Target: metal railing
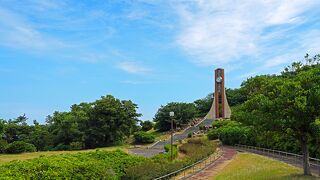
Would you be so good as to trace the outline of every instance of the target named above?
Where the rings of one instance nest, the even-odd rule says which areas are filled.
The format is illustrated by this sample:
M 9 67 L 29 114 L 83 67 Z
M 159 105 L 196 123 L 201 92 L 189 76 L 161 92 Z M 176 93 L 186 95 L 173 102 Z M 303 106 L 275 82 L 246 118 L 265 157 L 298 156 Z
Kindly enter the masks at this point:
M 217 151 L 209 156 L 202 159 L 190 165 L 184 167 L 178 170 L 165 175 L 154 179 L 154 180 L 173 179 L 185 179 L 201 171 L 207 167 L 218 159 L 223 156 L 223 154 L 222 145 L 221 148 L 217 149 Z
M 291 153 L 282 151 L 269 149 L 252 146 L 251 146 L 236 144 L 235 146 L 238 150 L 242 150 L 254 153 L 274 158 L 292 165 L 294 165 L 298 167 L 303 167 L 303 156 L 298 154 Z M 309 158 L 309 160 L 310 168 L 313 174 L 316 175 L 320 176 L 320 159 L 313 158 Z

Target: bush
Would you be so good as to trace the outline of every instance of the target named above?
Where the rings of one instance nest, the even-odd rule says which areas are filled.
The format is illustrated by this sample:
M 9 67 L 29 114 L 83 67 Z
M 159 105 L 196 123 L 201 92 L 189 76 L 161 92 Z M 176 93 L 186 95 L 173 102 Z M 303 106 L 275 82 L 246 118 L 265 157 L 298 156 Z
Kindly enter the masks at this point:
M 188 138 L 191 138 L 193 134 L 191 133 L 193 132 L 189 132 L 188 134 Z
M 58 144 L 57 146 L 52 149 L 52 150 L 56 151 L 65 150 L 70 150 L 70 146 L 68 145 L 62 144 Z
M 179 147 L 179 151 L 183 153 L 189 157 L 192 161 L 196 161 L 208 156 L 209 155 L 211 154 L 215 151 L 216 147 L 213 143 L 205 138 L 193 138 L 188 140 L 188 143 L 183 144 Z
M 142 128 L 143 131 L 148 131 L 152 129 L 154 125 L 153 124 L 151 121 L 143 121 L 145 122 L 141 122 L 140 124 Z
M 6 149 L 8 145 L 7 141 L 2 139 L 0 141 L 0 153 L 5 153 Z
M 125 170 L 129 167 L 134 166 L 143 162 L 146 161 L 146 158 L 137 156 L 131 156 L 124 152 L 120 151 L 108 151 L 96 150 L 98 151 L 72 154 L 55 155 L 46 157 L 42 157 L 26 161 L 13 161 L 0 166 L 0 179 L 33 179 L 37 180 L 44 179 L 121 179 L 124 175 Z
M 8 153 L 17 153 L 30 152 L 34 152 L 36 151 L 36 147 L 32 144 L 21 141 L 16 141 L 12 143 L 11 143 L 7 146 L 6 151 Z
M 213 122 L 212 127 L 215 128 L 220 128 L 226 126 L 230 126 L 228 127 L 233 126 L 240 126 L 240 123 L 236 121 L 226 120 L 217 120 Z
M 219 139 L 219 129 L 213 129 L 211 130 L 207 133 L 207 135 L 208 139 L 213 140 Z
M 71 142 L 70 145 L 70 150 L 80 150 L 84 148 L 84 143 L 82 142 Z
M 247 127 L 237 126 L 231 126 L 227 125 L 217 129 L 213 129 L 209 131 L 207 135 L 208 139 L 212 140 L 216 139 L 220 139 L 221 140 L 223 144 L 229 145 L 242 144 L 248 144 L 251 138 L 251 134 L 250 133 L 251 129 Z
M 135 141 L 137 143 L 151 143 L 155 141 L 155 136 L 152 134 L 142 131 L 138 132 L 137 131 L 134 135 Z

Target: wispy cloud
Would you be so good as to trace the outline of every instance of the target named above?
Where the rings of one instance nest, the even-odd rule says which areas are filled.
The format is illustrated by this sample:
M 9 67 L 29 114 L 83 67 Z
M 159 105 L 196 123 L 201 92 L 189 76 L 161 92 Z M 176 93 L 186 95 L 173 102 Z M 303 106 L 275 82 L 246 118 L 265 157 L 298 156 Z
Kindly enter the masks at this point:
M 4 46 L 15 48 L 19 48 L 31 50 L 46 50 L 50 48 L 65 47 L 65 44 L 61 41 L 57 39 L 49 37 L 45 35 L 32 26 L 29 22 L 22 17 L 15 13 L 5 9 L 0 8 L 0 44 Z
M 148 74 L 152 72 L 152 69 L 144 66 L 144 65 L 141 64 L 133 61 L 124 61 L 119 63 L 118 62 L 117 67 L 120 69 L 129 73 L 134 74 Z
M 316 7 L 317 1 L 307 0 L 308 1 L 292 0 L 278 1 L 274 0 L 266 1 L 234 1 L 228 0 L 224 1 L 206 0 L 196 0 L 188 3 L 178 3 L 175 7 L 177 13 L 180 19 L 180 30 L 177 36 L 176 41 L 183 51 L 192 56 L 195 63 L 203 65 L 218 65 L 232 63 L 237 61 L 246 56 L 256 57 L 264 54 L 267 49 L 277 50 L 278 46 L 269 42 L 286 36 L 287 28 L 303 23 L 307 17 L 303 14 L 311 9 Z M 279 59 L 274 61 L 279 63 Z
M 29 0 L 24 2 L 18 1 L 10 3 L 5 3 L 0 4 L 0 46 L 9 48 L 21 50 L 25 52 L 47 57 L 54 57 L 57 59 L 71 59 L 90 63 L 97 62 L 107 59 L 107 53 L 105 41 L 112 36 L 115 31 L 112 27 L 104 25 L 103 19 L 106 18 L 102 9 L 91 9 L 85 12 L 80 3 L 72 6 L 67 6 L 65 1 L 58 2 L 46 0 L 43 1 Z
M 318 30 L 313 30 L 307 33 L 296 37 L 296 41 L 300 42 L 294 45 L 296 46 L 286 49 L 285 53 L 278 55 L 266 60 L 263 65 L 260 69 L 270 68 L 275 67 L 280 65 L 283 66 L 293 61 L 299 61 L 303 59 L 304 52 L 305 53 L 309 53 L 310 55 L 314 55 L 320 53 L 320 31 Z

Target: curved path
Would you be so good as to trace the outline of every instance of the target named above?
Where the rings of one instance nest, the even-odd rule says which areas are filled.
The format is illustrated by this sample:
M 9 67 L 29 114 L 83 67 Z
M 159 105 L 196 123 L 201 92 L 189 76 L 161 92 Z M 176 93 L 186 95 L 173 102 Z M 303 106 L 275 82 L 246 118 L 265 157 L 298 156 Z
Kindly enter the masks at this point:
M 129 149 L 130 154 L 143 156 L 146 157 L 151 157 L 160 153 L 163 153 L 164 151 L 164 145 L 166 144 L 170 144 L 170 138 L 164 141 L 159 141 L 148 148 L 135 148 Z M 211 123 L 215 120 L 210 119 L 206 119 L 204 120 L 195 126 L 193 126 L 189 127 L 180 134 L 174 134 L 173 138 L 174 142 L 183 139 L 187 138 L 189 133 L 191 133 L 199 131 L 199 126 L 203 125 L 204 126 L 208 126 L 213 124 Z
M 237 153 L 236 149 L 225 147 L 221 150 L 223 150 L 223 156 L 221 157 L 206 168 L 205 169 L 190 177 L 187 179 L 194 180 L 202 180 L 211 179 L 213 175 L 214 175 L 220 170 L 226 166 L 234 157 Z

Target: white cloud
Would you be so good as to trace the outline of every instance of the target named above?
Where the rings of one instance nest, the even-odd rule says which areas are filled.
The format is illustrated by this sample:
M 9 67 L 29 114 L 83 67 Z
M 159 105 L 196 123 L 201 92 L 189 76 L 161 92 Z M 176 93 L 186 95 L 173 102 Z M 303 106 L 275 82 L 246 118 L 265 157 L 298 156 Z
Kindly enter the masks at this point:
M 124 61 L 119 63 L 118 63 L 117 67 L 122 70 L 132 74 L 147 74 L 151 72 L 152 71 L 151 69 L 140 64 L 132 61 Z
M 280 28 L 274 28 L 270 33 L 268 28 L 272 28 L 276 26 L 281 26 L 291 24 L 298 24 L 303 22 L 304 18 L 303 13 L 312 7 L 317 2 L 310 0 L 303 1 L 297 0 L 291 0 L 279 1 L 275 0 L 261 1 L 240 1 L 226 0 L 222 1 L 212 0 L 197 0 L 187 3 L 178 3 L 175 8 L 180 20 L 180 30 L 177 37 L 177 43 L 187 54 L 191 55 L 197 64 L 206 65 L 229 64 L 238 61 L 245 56 L 255 57 L 261 55 L 266 49 L 270 48 L 270 41 L 285 35 L 286 31 Z M 273 63 L 280 63 L 278 59 Z
M 67 46 L 63 42 L 53 38 L 48 37 L 43 34 L 37 30 L 27 21 L 22 17 L 10 11 L 0 8 L 0 45 L 15 48 L 19 48 L 31 50 L 47 50 L 47 49 L 60 47 L 61 48 Z
M 292 59 L 292 55 L 288 54 L 284 54 L 284 55 L 277 56 L 270 59 L 265 62 L 264 66 L 265 68 L 269 68 L 273 67 L 287 63 L 292 60 L 291 57 Z
M 306 53 L 310 54 L 312 56 L 320 53 L 320 30 L 313 30 L 309 32 L 300 36 L 295 39 L 300 43 L 290 49 L 286 49 L 286 53 L 276 56 L 266 60 L 263 65 L 262 69 L 275 67 L 281 65 L 289 65 L 291 62 L 296 61 L 301 61 Z

